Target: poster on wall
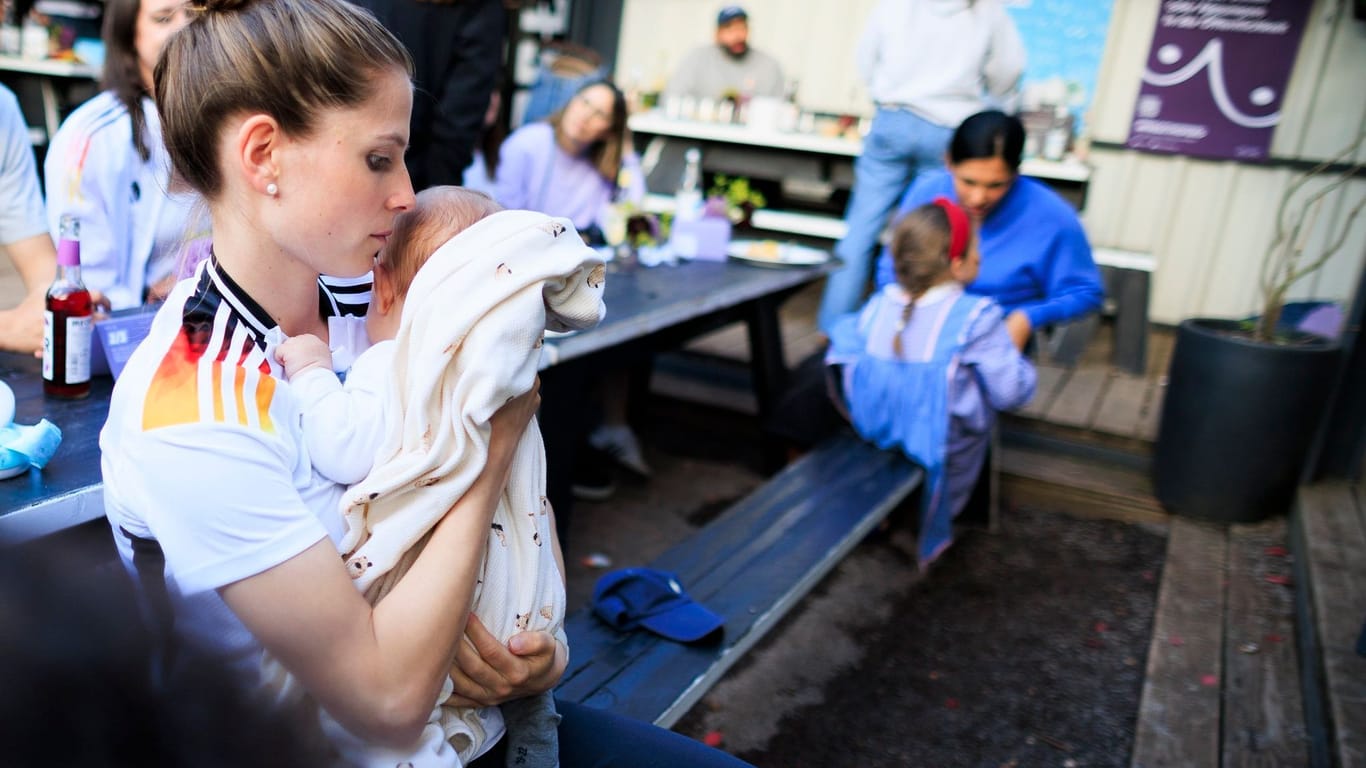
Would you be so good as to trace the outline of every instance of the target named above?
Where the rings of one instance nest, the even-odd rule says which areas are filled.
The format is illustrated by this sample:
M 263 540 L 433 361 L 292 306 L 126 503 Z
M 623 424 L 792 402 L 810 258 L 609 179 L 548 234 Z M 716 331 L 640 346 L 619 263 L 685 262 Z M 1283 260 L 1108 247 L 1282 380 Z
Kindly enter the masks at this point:
M 1004 0 L 1006 6 L 1019 32 L 1027 53 L 1022 85 L 1022 108 L 1026 113 L 1038 110 L 1060 109 L 1070 114 L 1080 134 L 1095 92 L 1096 80 L 1104 50 L 1112 9 L 1112 0 Z
M 1127 144 L 1130 148 L 1216 159 L 1260 160 L 1268 156 L 1272 134 L 1281 117 L 1281 106 L 1311 3 L 1304 0 L 1224 0 L 1220 3 L 1189 0 L 1163 0 L 1142 81 Z

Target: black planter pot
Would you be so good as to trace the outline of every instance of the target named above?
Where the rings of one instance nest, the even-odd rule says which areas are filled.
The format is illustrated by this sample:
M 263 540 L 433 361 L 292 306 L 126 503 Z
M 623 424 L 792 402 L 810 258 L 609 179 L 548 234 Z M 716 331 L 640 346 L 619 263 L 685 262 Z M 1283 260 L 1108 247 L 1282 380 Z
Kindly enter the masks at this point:
M 1309 450 L 1330 395 L 1339 355 L 1338 342 L 1304 334 L 1292 344 L 1269 344 L 1251 340 L 1237 321 L 1192 319 L 1180 324 L 1171 362 L 1153 463 L 1154 484 L 1158 500 L 1173 514 L 1220 522 L 1254 522 L 1289 510 Z

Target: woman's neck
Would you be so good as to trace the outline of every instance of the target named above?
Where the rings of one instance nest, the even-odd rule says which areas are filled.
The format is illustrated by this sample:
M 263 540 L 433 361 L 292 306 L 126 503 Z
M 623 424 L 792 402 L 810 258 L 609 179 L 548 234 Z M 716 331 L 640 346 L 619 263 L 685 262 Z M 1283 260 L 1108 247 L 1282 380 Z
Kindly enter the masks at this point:
M 587 146 L 575 141 L 569 138 L 558 126 L 554 128 L 554 133 L 556 145 L 563 151 L 572 156 L 577 157 L 583 154 Z
M 266 237 L 259 226 L 254 226 L 239 217 L 221 215 L 216 209 L 213 218 L 213 253 L 221 267 L 239 287 L 269 314 L 270 318 L 288 336 L 310 333 L 325 339 L 327 326 L 318 309 L 318 273 L 284 252 L 274 241 Z

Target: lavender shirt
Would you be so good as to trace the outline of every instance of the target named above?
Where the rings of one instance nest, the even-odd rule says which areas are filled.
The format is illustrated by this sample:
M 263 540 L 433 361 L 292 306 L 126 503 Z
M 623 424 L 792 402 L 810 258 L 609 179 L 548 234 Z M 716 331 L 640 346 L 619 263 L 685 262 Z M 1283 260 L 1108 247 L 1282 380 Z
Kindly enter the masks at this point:
M 494 198 L 506 208 L 533 210 L 570 219 L 579 230 L 601 223 L 604 213 L 613 200 L 614 186 L 602 177 L 586 157 L 567 154 L 554 141 L 553 127 L 544 121 L 523 125 L 508 137 L 501 146 L 494 188 Z M 638 160 L 632 152 L 623 157 L 620 198 L 636 202 L 643 198 L 644 186 Z

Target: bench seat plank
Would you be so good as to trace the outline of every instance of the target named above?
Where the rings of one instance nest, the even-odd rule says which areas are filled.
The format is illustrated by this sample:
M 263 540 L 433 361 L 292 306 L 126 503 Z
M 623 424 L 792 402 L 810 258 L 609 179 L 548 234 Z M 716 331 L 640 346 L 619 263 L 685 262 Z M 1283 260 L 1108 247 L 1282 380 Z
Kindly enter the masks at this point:
M 601 624 L 586 607 L 570 617 L 565 626 L 570 638 L 571 661 L 557 696 L 670 727 L 753 645 L 896 505 L 908 497 L 921 482 L 922 471 L 898 454 L 880 451 L 849 435 L 830 440 L 788 467 L 714 521 L 652 562 L 649 567 L 675 572 L 691 596 L 725 619 L 724 637 L 717 643 L 693 645 L 671 642 L 645 631 L 619 633 Z
M 1220 680 L 1222 676 L 1222 620 L 1226 608 L 1227 538 L 1223 528 L 1174 516 L 1171 521 L 1166 560 L 1159 594 L 1130 768 L 1219 768 Z
M 1366 659 L 1354 652 L 1361 631 L 1366 597 L 1366 510 L 1350 485 L 1343 483 L 1319 483 L 1299 488 L 1297 519 L 1305 546 L 1296 556 L 1305 559 L 1310 585 L 1309 593 L 1313 633 L 1321 650 L 1322 684 L 1330 720 L 1334 764 L 1343 768 L 1361 768 L 1366 765 Z

